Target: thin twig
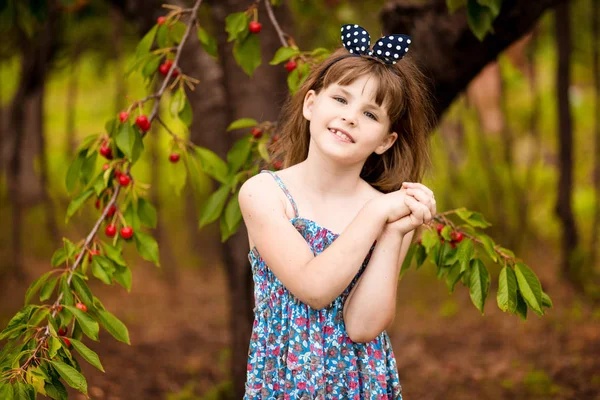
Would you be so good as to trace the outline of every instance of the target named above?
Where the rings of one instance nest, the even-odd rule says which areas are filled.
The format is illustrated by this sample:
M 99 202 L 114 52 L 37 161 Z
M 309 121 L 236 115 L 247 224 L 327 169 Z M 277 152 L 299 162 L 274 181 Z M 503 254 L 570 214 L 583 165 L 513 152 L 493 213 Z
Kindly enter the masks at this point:
M 270 19 L 278 35 L 283 47 L 288 47 L 288 44 L 285 39 L 285 34 L 280 27 L 277 21 L 275 16 L 271 5 L 270 0 L 265 0 L 264 2 Z

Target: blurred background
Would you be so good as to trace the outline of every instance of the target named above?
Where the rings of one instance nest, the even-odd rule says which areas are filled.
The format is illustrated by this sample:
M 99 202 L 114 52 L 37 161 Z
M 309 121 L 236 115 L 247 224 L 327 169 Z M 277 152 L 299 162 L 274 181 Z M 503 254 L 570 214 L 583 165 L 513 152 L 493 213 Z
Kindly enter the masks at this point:
M 600 399 L 600 291 L 598 245 L 600 209 L 599 0 L 503 1 L 492 32 L 480 43 L 469 28 L 465 7 L 450 13 L 444 0 L 288 0 L 276 8 L 277 20 L 303 50 L 336 47 L 341 24 L 360 23 L 374 38 L 385 33 L 408 33 L 414 38 L 411 50 L 429 77 L 439 121 L 431 136 L 433 168 L 423 182 L 435 192 L 439 212 L 461 207 L 480 212 L 493 224 L 485 232 L 515 253 L 536 272 L 555 305 L 543 318 L 531 313 L 526 321 L 500 311 L 495 303 L 499 267 L 484 258 L 493 278 L 484 316 L 473 307 L 467 289 L 459 285 L 451 295 L 428 261 L 419 271 L 410 270 L 399 282 L 397 316 L 389 330 L 406 399 Z M 65 224 L 64 216 L 71 197 L 66 191 L 65 176 L 78 144 L 86 135 L 102 132 L 106 120 L 149 92 L 139 74 L 124 75 L 139 40 L 166 11 L 157 0 L 78 0 L 0 2 L 0 328 L 22 307 L 25 290 L 34 279 L 51 268 L 50 258 L 65 236 L 75 242 L 86 236 L 99 213 L 90 205 Z M 157 124 L 145 140 L 146 151 L 131 172 L 138 180 L 151 184 L 151 200 L 159 212 L 158 228 L 152 232 L 160 247 L 160 270 L 139 258 L 134 248 L 125 248 L 125 256 L 134 273 L 132 292 L 94 280 L 89 283 L 96 296 L 129 327 L 132 345 L 127 347 L 101 330 L 100 341 L 88 344 L 100 355 L 106 374 L 82 362 L 92 399 L 237 399 L 243 389 L 253 304 L 247 240 L 244 229 L 222 245 L 217 223 L 198 230 L 199 211 L 216 184 L 206 175 L 191 176 L 179 196 L 183 165 L 169 163 L 170 138 Z M 207 0 L 201 5 L 200 22 L 219 43 L 219 60 L 206 56 L 195 37 L 184 49 L 180 68 L 201 82 L 189 95 L 195 119 L 189 132 L 182 128 L 177 133 L 224 156 L 237 136 L 225 129 L 232 120 L 244 117 L 275 121 L 288 92 L 284 67 L 267 64 L 280 45 L 261 2 L 259 9 L 263 63 L 250 79 L 234 62 L 223 26 L 226 15 L 245 10 L 254 2 L 238 0 Z

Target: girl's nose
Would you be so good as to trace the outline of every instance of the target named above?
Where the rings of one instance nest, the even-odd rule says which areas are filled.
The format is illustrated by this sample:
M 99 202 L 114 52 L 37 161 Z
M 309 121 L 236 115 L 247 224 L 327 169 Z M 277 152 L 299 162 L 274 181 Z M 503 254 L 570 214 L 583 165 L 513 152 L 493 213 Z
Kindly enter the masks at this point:
M 347 123 L 353 125 L 353 126 L 356 125 L 356 121 L 354 117 L 353 117 L 345 116 L 347 117 L 342 117 L 342 120 Z

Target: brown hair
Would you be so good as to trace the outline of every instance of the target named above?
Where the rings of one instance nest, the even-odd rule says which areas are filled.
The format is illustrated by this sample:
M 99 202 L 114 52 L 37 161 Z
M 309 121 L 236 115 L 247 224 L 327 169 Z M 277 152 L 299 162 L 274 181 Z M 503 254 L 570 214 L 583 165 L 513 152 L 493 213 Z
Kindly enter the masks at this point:
M 308 155 L 310 139 L 309 121 L 305 119 L 302 112 L 304 99 L 307 93 L 311 89 L 318 93 L 332 84 L 349 85 L 363 75 L 371 74 L 379 81 L 375 101 L 380 106 L 384 103 L 391 121 L 390 132 L 398 132 L 398 139 L 382 156 L 374 153 L 369 156 L 364 165 L 360 176 L 375 188 L 385 193 L 400 189 L 403 181 L 420 182 L 430 163 L 427 135 L 432 127 L 433 114 L 428 92 L 424 83 L 424 77 L 408 55 L 395 64 L 387 65 L 375 58 L 363 56 L 350 56 L 331 63 L 335 59 L 350 53 L 344 48 L 340 48 L 324 61 L 313 69 L 305 81 L 294 95 L 288 98 L 282 109 L 277 129 L 279 138 L 271 147 L 274 158 L 282 160 L 285 168 L 303 162 Z

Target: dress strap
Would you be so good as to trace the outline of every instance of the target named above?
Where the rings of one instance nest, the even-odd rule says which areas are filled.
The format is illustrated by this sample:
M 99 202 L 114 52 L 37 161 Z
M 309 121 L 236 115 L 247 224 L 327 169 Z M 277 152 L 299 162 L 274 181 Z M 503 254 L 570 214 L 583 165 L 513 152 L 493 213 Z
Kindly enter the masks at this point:
M 296 219 L 298 217 L 299 217 L 297 206 L 291 194 L 283 182 L 280 178 L 275 172 L 268 170 L 262 170 L 261 173 L 270 173 L 276 181 L 285 194 L 286 196 L 289 200 L 293 207 Z

